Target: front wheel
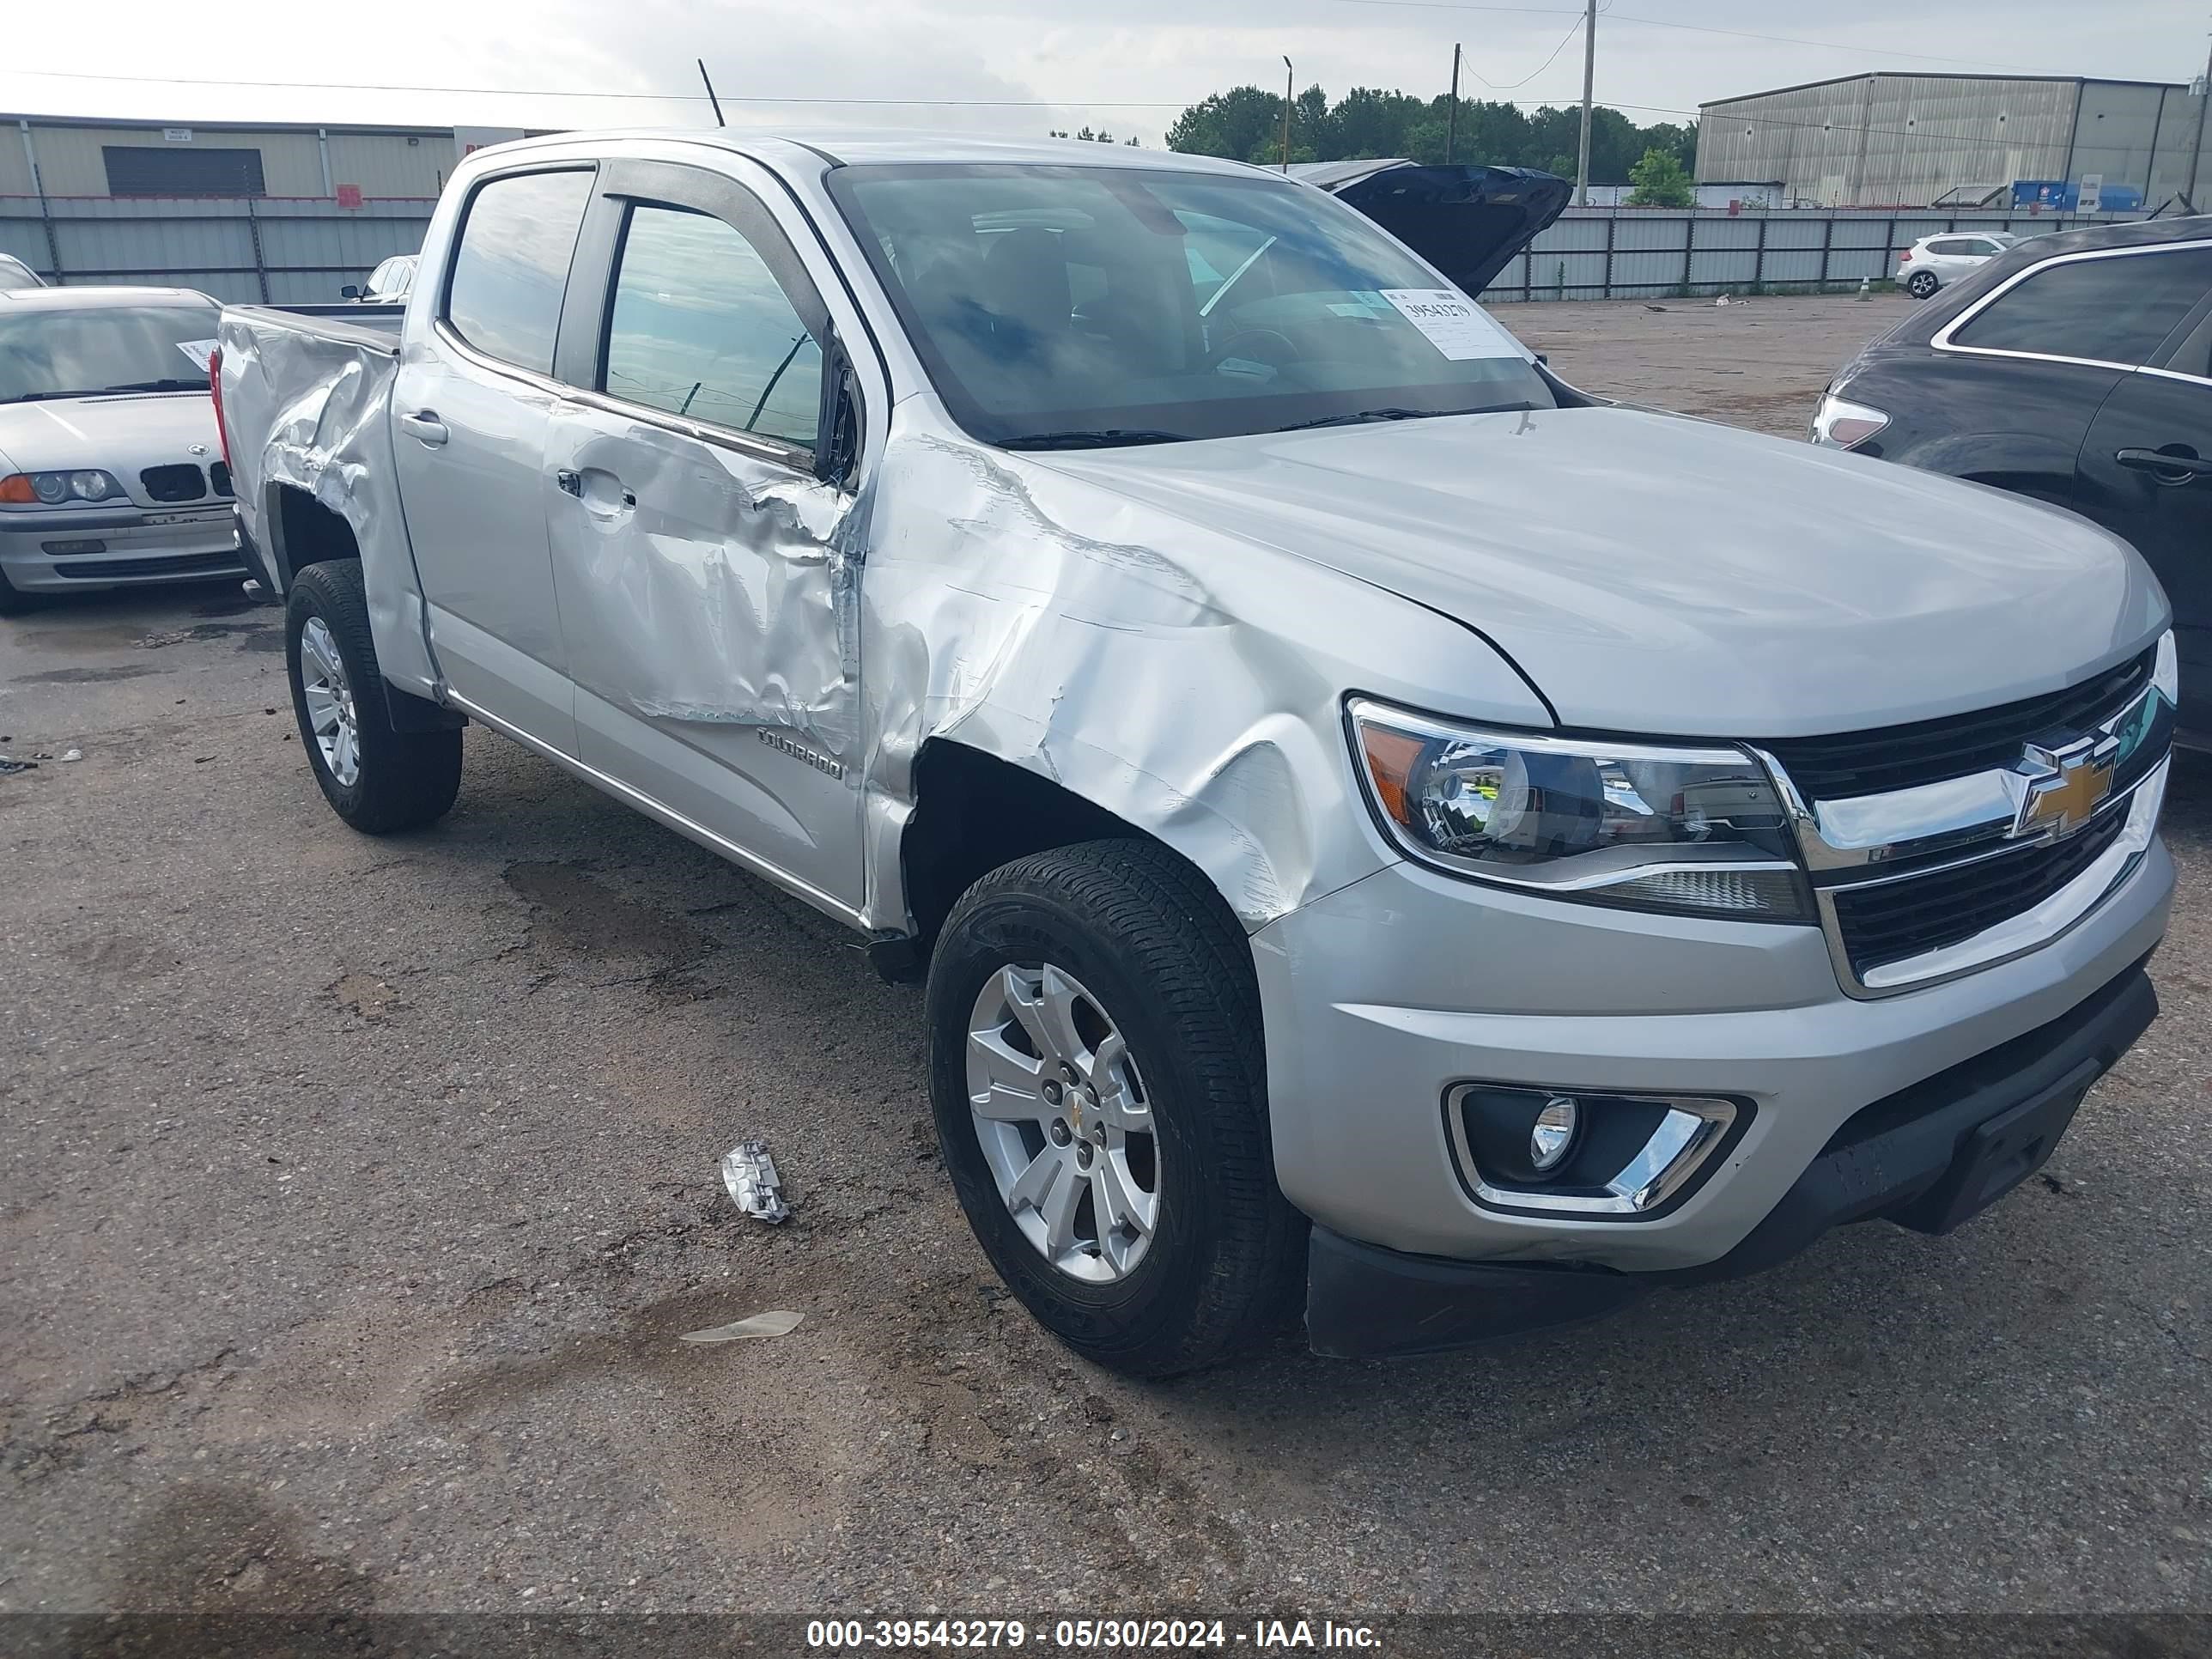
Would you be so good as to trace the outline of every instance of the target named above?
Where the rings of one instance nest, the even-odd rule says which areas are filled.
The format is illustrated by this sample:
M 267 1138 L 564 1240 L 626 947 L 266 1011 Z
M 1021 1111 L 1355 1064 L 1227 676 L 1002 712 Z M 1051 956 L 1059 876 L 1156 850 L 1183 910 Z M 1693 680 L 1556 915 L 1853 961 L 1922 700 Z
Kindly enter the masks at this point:
M 461 766 L 461 733 L 458 729 L 415 732 L 394 728 L 374 652 L 362 568 L 357 560 L 312 564 L 296 574 L 287 599 L 286 657 L 301 740 L 328 805 L 350 826 L 364 833 L 380 835 L 423 827 L 446 814 L 457 797 Z
M 933 1102 L 945 1164 L 976 1237 L 1000 1276 L 1040 1323 L 1094 1363 L 1138 1376 L 1169 1376 L 1217 1361 L 1263 1334 L 1289 1312 L 1300 1282 L 1304 1224 L 1275 1186 L 1267 1123 L 1260 1010 L 1248 944 L 1203 876 L 1163 848 L 1128 840 L 1062 848 L 1019 860 L 988 875 L 963 896 L 939 936 L 927 988 Z
M 1929 270 L 1915 271 L 1909 278 L 1906 284 L 1907 291 L 1917 299 L 1924 300 L 1932 296 L 1937 291 L 1939 285 L 1938 278 Z

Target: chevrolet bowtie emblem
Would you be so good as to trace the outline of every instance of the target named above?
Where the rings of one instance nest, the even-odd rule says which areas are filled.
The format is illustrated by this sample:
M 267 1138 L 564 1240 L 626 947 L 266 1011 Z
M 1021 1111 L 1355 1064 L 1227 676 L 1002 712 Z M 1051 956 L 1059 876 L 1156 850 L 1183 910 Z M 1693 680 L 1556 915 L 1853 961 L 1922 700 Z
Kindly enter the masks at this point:
M 2011 832 L 2014 837 L 2063 838 L 2080 828 L 2111 795 L 2117 743 L 2108 736 L 2088 737 L 2056 750 L 2030 745 L 2019 769 L 2029 780 Z

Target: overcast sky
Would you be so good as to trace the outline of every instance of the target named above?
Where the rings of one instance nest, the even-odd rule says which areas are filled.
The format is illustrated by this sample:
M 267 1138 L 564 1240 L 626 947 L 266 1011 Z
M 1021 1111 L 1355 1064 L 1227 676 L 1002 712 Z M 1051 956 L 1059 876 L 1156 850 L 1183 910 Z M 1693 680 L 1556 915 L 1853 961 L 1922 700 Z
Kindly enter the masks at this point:
M 1155 143 L 1183 104 L 1240 82 L 1279 85 L 1285 53 L 1296 62 L 1299 88 L 1319 82 L 1333 98 L 1355 84 L 1437 93 L 1447 86 L 1452 42 L 1465 46 L 1467 94 L 1565 103 L 1580 97 L 1582 46 L 1569 0 L 1476 6 L 1413 0 L 816 0 L 811 5 L 738 0 L 368 0 L 357 6 L 284 0 L 82 0 L 72 5 L 21 0 L 10 8 L 0 111 L 211 123 L 218 118 L 552 127 L 707 123 L 692 59 L 704 56 L 732 124 L 948 125 L 1029 135 L 1087 123 Z M 2212 0 L 2128 0 L 2118 6 L 2063 0 L 1856 0 L 1850 6 L 1782 5 L 1770 0 L 1614 0 L 1598 22 L 1596 96 L 1648 124 L 1718 97 L 1868 70 L 2020 72 L 2186 82 L 2204 68 Z M 994 100 L 1044 107 L 775 102 L 776 99 Z M 174 76 L 270 86 L 221 86 L 154 79 Z M 681 94 L 680 98 L 561 95 L 584 93 Z

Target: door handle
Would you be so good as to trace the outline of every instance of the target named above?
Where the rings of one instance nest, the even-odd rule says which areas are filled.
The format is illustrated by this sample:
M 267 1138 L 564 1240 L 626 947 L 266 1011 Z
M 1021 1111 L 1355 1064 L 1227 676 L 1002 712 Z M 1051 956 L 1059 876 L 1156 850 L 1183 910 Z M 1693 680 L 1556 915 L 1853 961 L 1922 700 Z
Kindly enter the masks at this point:
M 449 439 L 448 429 L 432 410 L 422 410 L 400 415 L 398 423 L 419 441 L 427 447 L 434 447 L 444 445 Z
M 2212 477 L 2212 459 L 2201 459 L 2191 453 L 2176 453 L 2148 448 L 2130 447 L 2117 451 L 2116 460 L 2122 466 L 2160 475 L 2161 483 L 2183 483 L 2196 477 Z
M 556 471 L 555 481 L 559 489 L 602 513 L 612 510 L 617 501 L 623 510 L 635 508 L 638 501 L 635 492 L 614 479 L 613 502 L 608 500 L 608 491 L 596 484 L 587 495 L 584 472 L 571 469 L 561 469 Z M 611 475 L 600 472 L 599 477 L 611 480 Z

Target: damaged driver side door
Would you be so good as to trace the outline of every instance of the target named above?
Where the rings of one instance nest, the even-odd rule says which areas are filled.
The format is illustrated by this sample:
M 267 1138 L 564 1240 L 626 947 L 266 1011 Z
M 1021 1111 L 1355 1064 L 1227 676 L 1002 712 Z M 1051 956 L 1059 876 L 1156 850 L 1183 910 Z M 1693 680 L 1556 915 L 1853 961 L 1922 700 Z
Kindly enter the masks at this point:
M 835 912 L 854 913 L 861 901 L 857 644 L 851 599 L 857 568 L 840 398 L 852 394 L 817 287 L 761 199 L 722 173 L 670 163 L 618 161 L 603 167 L 579 248 L 556 376 L 573 391 L 552 410 L 543 480 L 555 586 L 573 678 L 580 760 L 676 823 Z

